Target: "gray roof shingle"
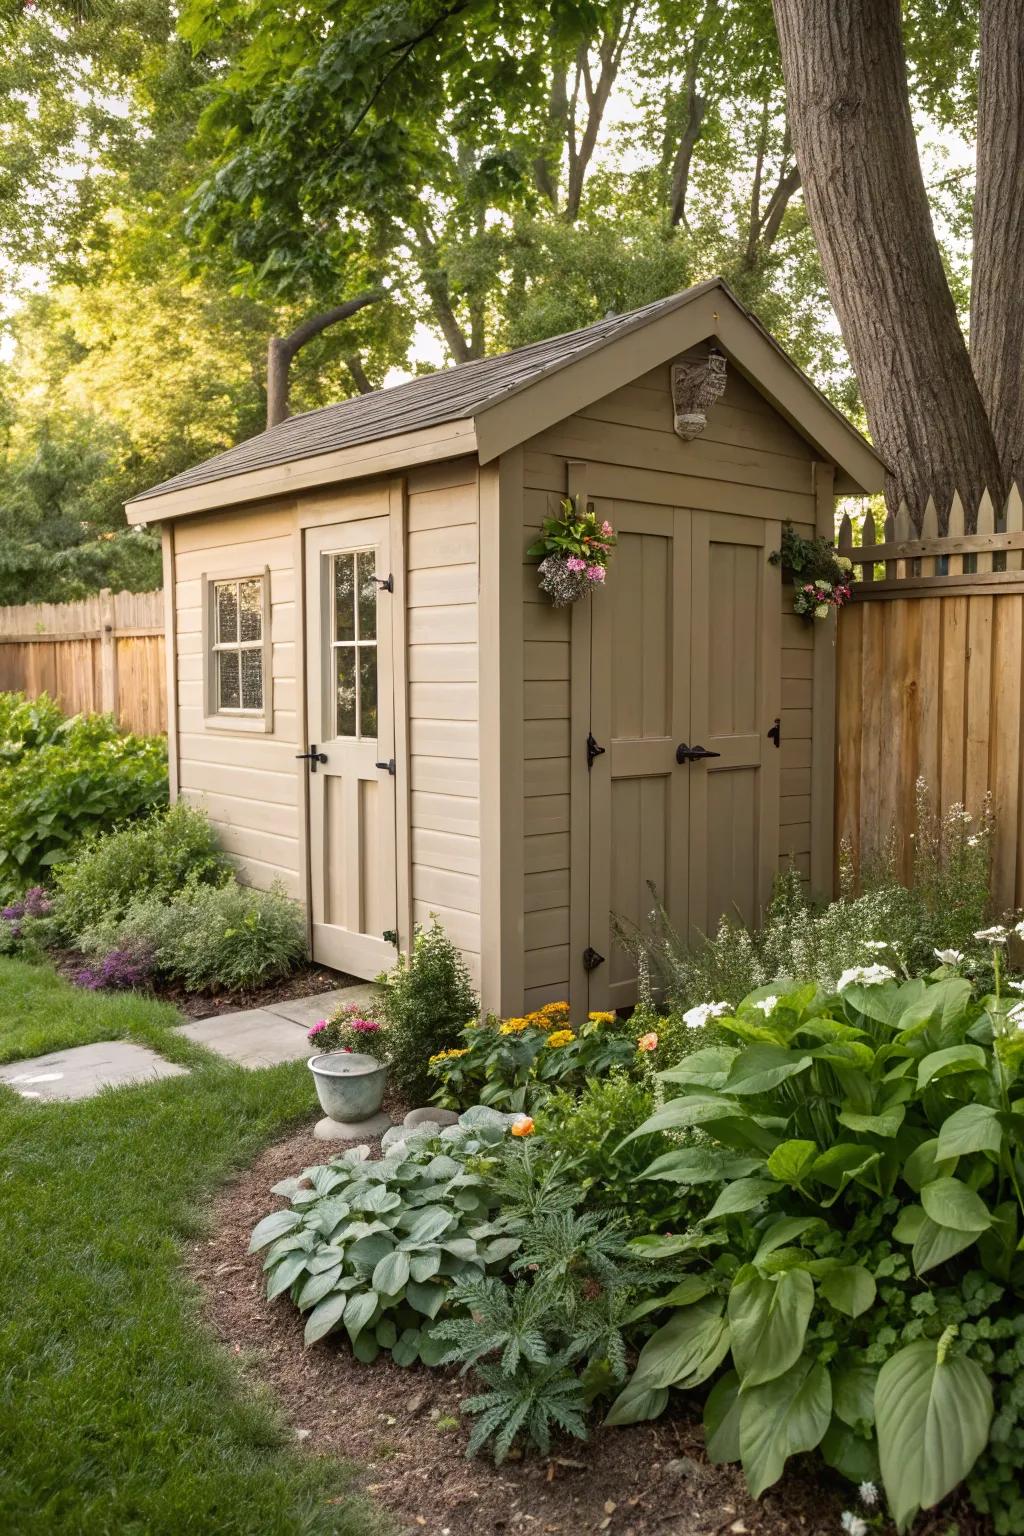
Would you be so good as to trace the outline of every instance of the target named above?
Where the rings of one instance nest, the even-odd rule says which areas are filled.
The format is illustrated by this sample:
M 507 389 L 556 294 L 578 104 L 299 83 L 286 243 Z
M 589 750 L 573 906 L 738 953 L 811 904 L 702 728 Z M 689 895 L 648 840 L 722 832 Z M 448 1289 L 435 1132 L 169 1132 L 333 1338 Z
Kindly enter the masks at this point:
M 507 353 L 446 368 L 399 385 L 288 418 L 280 424 L 135 496 L 134 502 L 260 469 L 470 417 L 499 398 L 509 395 L 615 337 L 677 307 L 720 281 L 716 279 L 630 312 L 605 319 L 579 330 L 521 347 Z

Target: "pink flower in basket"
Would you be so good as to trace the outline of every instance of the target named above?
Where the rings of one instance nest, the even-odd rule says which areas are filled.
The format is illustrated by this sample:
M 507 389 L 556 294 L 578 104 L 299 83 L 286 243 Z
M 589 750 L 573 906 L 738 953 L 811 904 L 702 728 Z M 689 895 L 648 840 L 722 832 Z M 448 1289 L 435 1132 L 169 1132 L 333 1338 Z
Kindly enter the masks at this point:
M 571 571 L 576 572 L 584 571 L 586 568 L 586 562 L 581 558 L 577 556 L 569 556 L 566 561 L 566 568 Z

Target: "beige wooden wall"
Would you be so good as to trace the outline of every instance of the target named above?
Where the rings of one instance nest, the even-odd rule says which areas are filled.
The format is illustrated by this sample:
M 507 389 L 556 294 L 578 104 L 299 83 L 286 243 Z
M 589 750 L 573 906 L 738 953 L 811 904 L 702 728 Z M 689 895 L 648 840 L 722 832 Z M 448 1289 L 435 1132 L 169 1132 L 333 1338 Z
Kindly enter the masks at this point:
M 602 499 L 613 524 L 617 499 L 792 521 L 799 532 L 811 536 L 818 519 L 811 448 L 735 370 L 730 370 L 725 393 L 710 413 L 704 434 L 686 445 L 673 432 L 669 363 L 590 406 L 524 445 L 523 552 L 536 536 L 542 518 L 568 491 L 571 464 L 580 464 L 587 494 Z M 525 1002 L 530 1008 L 567 994 L 577 936 L 570 937 L 570 652 L 571 610 L 553 610 L 537 589 L 536 566 L 524 561 L 524 870 Z M 780 864 L 794 861 L 806 879 L 810 877 L 812 719 L 814 635 L 791 611 L 792 593 L 782 589 L 782 720 Z M 615 580 L 613 555 L 608 580 Z
M 68 714 L 110 712 L 124 729 L 147 735 L 160 734 L 166 729 L 166 704 L 162 594 L 158 592 L 103 594 L 64 604 L 35 604 L 0 608 L 0 691 L 23 691 L 31 697 L 49 693 Z

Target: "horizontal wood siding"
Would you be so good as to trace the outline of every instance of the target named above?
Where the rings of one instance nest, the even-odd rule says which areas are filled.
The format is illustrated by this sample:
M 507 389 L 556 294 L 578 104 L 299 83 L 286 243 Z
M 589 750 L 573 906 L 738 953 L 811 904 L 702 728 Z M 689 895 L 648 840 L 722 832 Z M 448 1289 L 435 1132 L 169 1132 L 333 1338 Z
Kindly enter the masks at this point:
M 411 889 L 414 921 L 427 922 L 435 913 L 465 957 L 475 985 L 480 985 L 481 916 L 478 628 L 479 535 L 477 473 L 471 460 L 417 470 L 408 479 L 407 566 L 409 654 L 408 669 L 410 752 Z
M 782 667 L 780 821 L 779 859 L 781 871 L 795 866 L 806 886 L 810 879 L 811 841 L 811 749 L 813 718 L 814 625 L 793 613 L 793 587 L 786 581 L 782 587 Z M 794 530 L 803 537 L 812 538 L 815 533 L 814 524 L 794 520 Z
M 243 880 L 264 889 L 278 880 L 290 895 L 304 899 L 301 880 L 299 796 L 297 667 L 294 514 L 290 507 L 249 513 L 209 514 L 181 520 L 175 528 L 175 584 L 179 794 L 204 809 Z M 203 674 L 202 578 L 253 574 L 270 569 L 271 599 L 272 729 L 264 733 L 207 726 L 204 719 Z

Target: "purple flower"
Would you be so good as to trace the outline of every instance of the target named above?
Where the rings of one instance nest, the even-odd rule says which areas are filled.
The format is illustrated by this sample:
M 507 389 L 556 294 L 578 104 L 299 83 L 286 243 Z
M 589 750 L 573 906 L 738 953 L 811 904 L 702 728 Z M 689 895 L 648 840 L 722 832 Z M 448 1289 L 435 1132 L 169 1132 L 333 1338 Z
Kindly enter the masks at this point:
M 566 561 L 566 567 L 569 571 L 578 572 L 586 570 L 586 562 L 582 559 L 576 556 L 569 556 Z
M 606 573 L 604 567 L 595 564 L 590 566 L 587 570 L 587 575 L 588 579 L 594 582 L 603 583 L 605 579 Z
M 112 950 L 95 966 L 83 966 L 71 977 L 76 984 L 89 990 L 127 990 L 135 988 L 149 979 L 153 969 L 153 958 L 151 952 L 141 947 L 134 950 Z
M 25 893 L 24 902 L 24 913 L 29 916 L 36 917 L 48 916 L 52 910 L 52 904 L 43 888 L 39 886 L 34 886 Z

